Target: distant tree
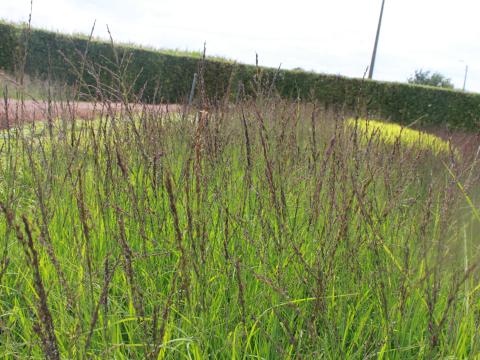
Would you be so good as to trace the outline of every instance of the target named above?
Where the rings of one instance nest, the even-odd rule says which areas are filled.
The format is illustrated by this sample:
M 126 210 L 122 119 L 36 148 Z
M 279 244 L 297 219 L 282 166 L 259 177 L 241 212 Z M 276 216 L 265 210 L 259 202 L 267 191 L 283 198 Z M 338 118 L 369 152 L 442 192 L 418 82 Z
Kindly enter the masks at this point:
M 436 72 L 431 73 L 430 71 L 425 71 L 421 69 L 415 71 L 414 75 L 408 79 L 408 83 L 413 84 L 427 85 L 431 86 L 447 88 L 453 89 L 454 86 L 450 79 L 446 77 L 440 73 Z

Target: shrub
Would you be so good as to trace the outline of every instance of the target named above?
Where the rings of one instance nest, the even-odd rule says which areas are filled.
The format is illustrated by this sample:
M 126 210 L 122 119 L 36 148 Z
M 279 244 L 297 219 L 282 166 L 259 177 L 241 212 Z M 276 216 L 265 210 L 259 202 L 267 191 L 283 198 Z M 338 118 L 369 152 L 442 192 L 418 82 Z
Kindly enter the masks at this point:
M 209 98 L 218 99 L 224 96 L 230 84 L 233 97 L 239 87 L 237 83 L 243 83 L 247 95 L 255 93 L 258 87 L 253 78 L 272 89 L 271 84 L 275 80 L 275 88 L 279 95 L 285 98 L 312 100 L 348 111 L 366 111 L 368 115 L 408 124 L 415 122 L 422 124 L 442 125 L 456 128 L 477 129 L 480 118 L 480 95 L 445 89 L 399 83 L 383 82 L 293 70 L 280 70 L 233 63 L 225 60 L 208 58 L 204 67 L 205 91 Z M 79 77 L 73 69 L 81 69 L 82 57 L 88 47 L 88 59 L 96 66 L 102 83 L 114 81 L 111 77 L 111 71 L 116 72 L 121 62 L 126 82 L 136 80 L 131 91 L 142 94 L 141 100 L 147 102 L 182 102 L 189 91 L 194 74 L 199 70 L 199 54 L 192 56 L 122 45 L 115 48 L 119 61 L 115 60 L 114 51 L 109 43 L 94 40 L 88 45 L 88 37 L 66 35 L 35 29 L 29 35 L 28 45 L 29 49 L 25 69 L 28 74 L 43 78 L 55 73 L 56 80 L 73 84 Z M 13 71 L 16 55 L 26 42 L 27 34 L 20 26 L 3 23 L 0 27 L 0 68 Z M 88 94 L 88 86 L 95 85 L 96 80 L 91 76 L 83 74 L 86 82 L 83 91 Z

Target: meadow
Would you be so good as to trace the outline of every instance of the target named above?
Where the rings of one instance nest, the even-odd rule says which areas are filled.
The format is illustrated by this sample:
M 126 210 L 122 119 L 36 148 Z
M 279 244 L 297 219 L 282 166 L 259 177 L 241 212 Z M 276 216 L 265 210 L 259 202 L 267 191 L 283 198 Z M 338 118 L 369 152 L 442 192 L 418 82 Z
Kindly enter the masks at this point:
M 480 217 L 476 204 L 478 189 L 478 153 L 458 153 L 452 144 L 426 134 L 375 121 L 314 102 L 282 100 L 268 89 L 232 100 L 228 97 L 214 103 L 204 96 L 201 78 L 196 103 L 174 111 L 137 104 L 134 108 L 119 76 L 117 86 L 97 84 L 97 119 L 79 120 L 73 101 L 55 118 L 47 111 L 44 121 L 3 129 L 0 140 L 0 348 L 1 358 L 196 359 L 206 358 L 309 359 L 400 359 L 475 358 L 479 353 L 480 294 L 478 235 Z M 111 106 L 112 95 L 123 106 Z

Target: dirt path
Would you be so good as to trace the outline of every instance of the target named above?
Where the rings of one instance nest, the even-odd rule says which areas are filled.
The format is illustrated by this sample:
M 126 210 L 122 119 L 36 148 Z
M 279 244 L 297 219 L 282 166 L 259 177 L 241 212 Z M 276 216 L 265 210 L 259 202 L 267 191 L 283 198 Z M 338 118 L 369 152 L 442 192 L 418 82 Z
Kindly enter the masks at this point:
M 471 132 L 459 130 L 446 130 L 442 128 L 435 128 L 429 127 L 423 131 L 425 131 L 438 137 L 444 140 L 449 141 L 464 154 L 470 155 L 474 156 L 479 151 L 480 143 L 480 133 Z
M 79 102 L 54 102 L 49 106 L 47 102 L 30 100 L 20 101 L 10 99 L 6 102 L 1 100 L 0 107 L 0 129 L 4 129 L 19 124 L 35 121 L 40 121 L 50 118 L 56 118 L 60 117 L 68 119 L 76 118 L 85 119 L 92 119 L 100 115 L 105 114 L 118 113 L 126 110 L 124 104 L 116 103 L 111 103 L 107 104 L 101 103 Z M 130 111 L 139 111 L 146 110 L 151 111 L 166 112 L 179 111 L 180 105 L 151 105 L 129 104 Z

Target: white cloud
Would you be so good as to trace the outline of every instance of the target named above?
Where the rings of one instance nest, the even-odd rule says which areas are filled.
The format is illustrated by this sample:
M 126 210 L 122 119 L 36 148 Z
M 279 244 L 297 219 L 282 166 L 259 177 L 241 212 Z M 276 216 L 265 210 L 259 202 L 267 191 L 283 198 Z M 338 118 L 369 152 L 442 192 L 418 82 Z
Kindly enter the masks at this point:
M 33 25 L 59 31 L 88 33 L 93 22 L 97 20 L 96 36 L 107 37 L 105 24 L 109 24 L 115 39 L 158 47 L 200 50 L 206 40 L 208 53 L 252 63 L 258 51 L 262 64 L 272 66 L 297 67 L 330 73 L 361 77 L 370 60 L 381 0 L 319 0 L 275 1 L 245 0 L 241 2 L 221 0 L 77 0 L 34 0 Z M 386 0 L 384 19 L 374 77 L 381 80 L 405 81 L 417 67 L 439 71 L 452 79 L 457 87 L 462 86 L 465 63 L 470 66 L 467 89 L 480 92 L 480 50 L 477 44 L 480 37 L 480 28 L 476 25 L 480 7 L 476 0 Z M 31 0 L 0 0 L 0 17 L 15 21 L 27 20 Z

